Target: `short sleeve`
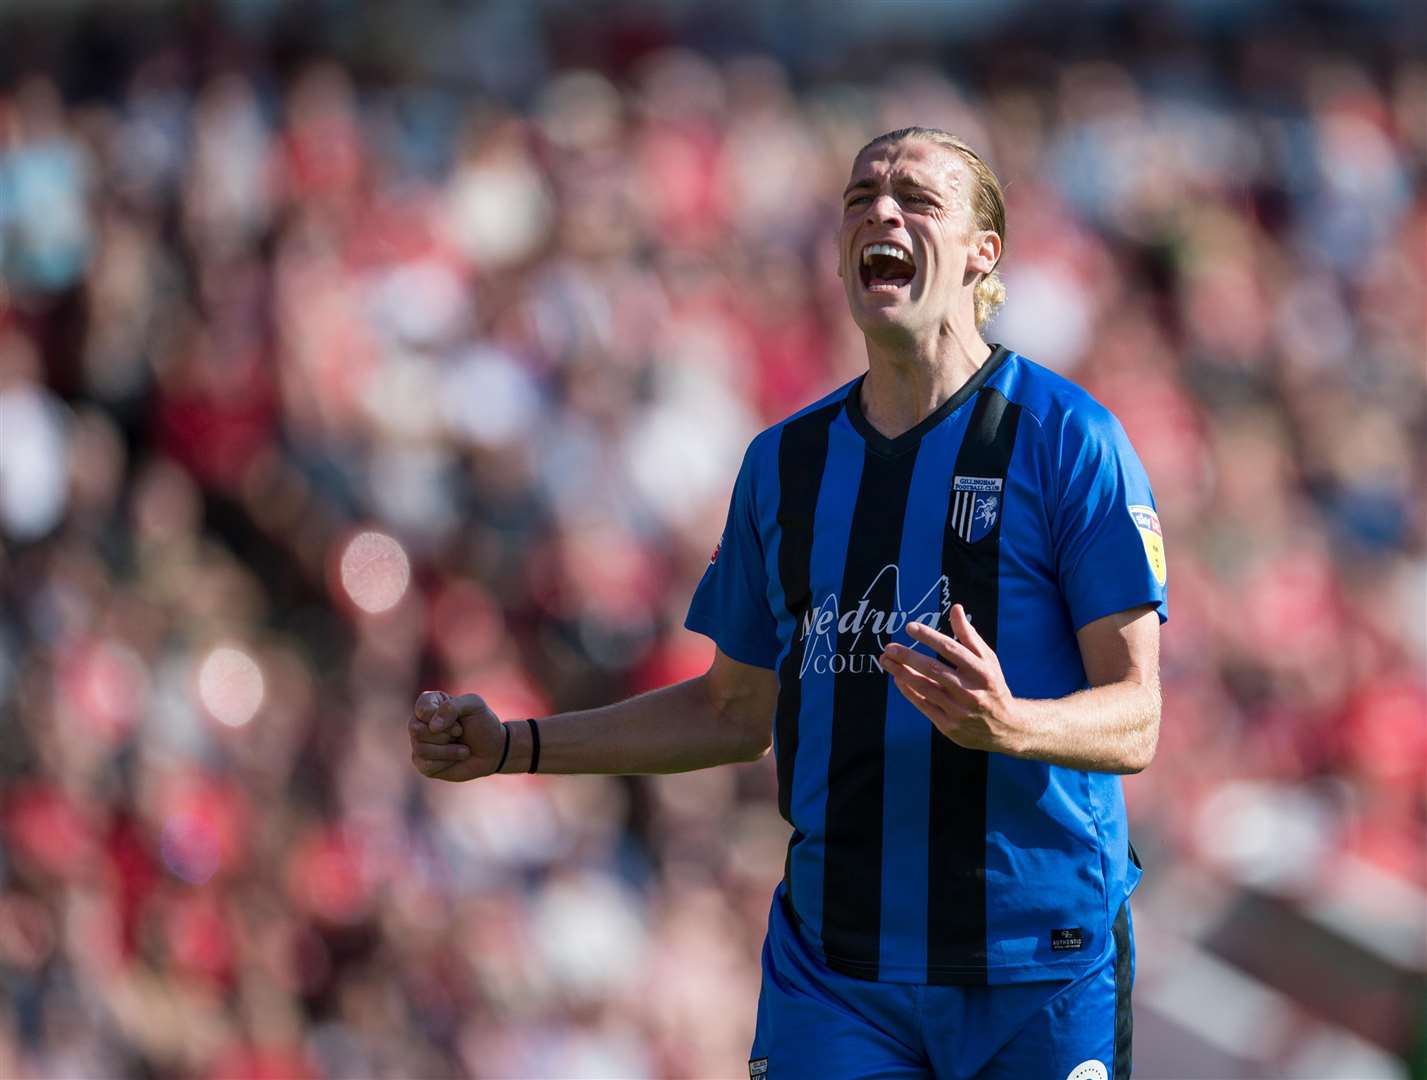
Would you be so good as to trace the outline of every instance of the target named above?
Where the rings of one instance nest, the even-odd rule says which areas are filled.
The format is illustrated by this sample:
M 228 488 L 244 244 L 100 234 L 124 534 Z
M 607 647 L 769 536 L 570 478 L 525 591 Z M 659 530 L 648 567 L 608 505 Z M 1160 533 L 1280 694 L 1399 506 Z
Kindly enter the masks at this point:
M 776 622 L 769 605 L 766 563 L 758 528 L 753 486 L 756 454 L 750 447 L 736 480 L 723 534 L 692 599 L 685 623 L 686 628 L 712 638 L 722 652 L 741 663 L 775 669 L 779 650 Z
M 1117 418 L 1092 401 L 1066 414 L 1060 442 L 1059 499 L 1052 518 L 1059 584 L 1076 629 L 1107 615 L 1149 603 L 1155 606 L 1161 622 L 1167 618 L 1165 550 L 1156 505 L 1145 470 Z

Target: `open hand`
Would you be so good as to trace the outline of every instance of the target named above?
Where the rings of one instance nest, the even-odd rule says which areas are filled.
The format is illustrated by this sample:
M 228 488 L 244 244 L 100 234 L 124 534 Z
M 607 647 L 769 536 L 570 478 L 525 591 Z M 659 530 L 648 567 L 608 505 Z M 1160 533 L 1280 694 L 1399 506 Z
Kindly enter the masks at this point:
M 1013 700 L 995 653 L 974 628 L 961 604 L 952 606 L 949 623 L 955 638 L 916 622 L 907 626 L 911 638 L 931 648 L 938 655 L 933 658 L 896 643 L 888 644 L 879 660 L 902 694 L 918 708 L 947 737 L 965 748 L 1015 754 L 1021 742 Z

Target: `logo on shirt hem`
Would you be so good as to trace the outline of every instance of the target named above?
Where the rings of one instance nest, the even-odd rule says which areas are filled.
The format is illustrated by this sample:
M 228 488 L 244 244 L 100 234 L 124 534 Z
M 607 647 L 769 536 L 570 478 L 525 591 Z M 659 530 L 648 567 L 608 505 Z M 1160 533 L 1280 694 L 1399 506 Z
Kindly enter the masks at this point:
M 1083 947 L 1083 933 L 1080 927 L 1052 929 L 1050 933 L 1052 951 L 1062 951 L 1077 950 Z
M 762 1077 L 766 1077 L 768 1070 L 768 1057 L 749 1060 L 749 1074 L 750 1080 L 758 1080 Z
M 1074 1067 L 1067 1076 L 1065 1080 L 1109 1080 L 1108 1066 L 1096 1059 L 1088 1059 Z

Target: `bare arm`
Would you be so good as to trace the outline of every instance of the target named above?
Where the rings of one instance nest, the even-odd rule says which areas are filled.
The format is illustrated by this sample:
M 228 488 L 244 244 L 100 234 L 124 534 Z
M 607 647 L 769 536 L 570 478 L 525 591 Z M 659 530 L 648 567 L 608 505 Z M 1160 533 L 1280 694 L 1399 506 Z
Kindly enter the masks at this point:
M 1016 704 L 1022 736 L 1017 752 L 1020 756 L 1092 771 L 1135 773 L 1151 764 L 1157 745 L 1161 707 L 1159 675 L 1159 619 L 1152 607 L 1142 607 L 1106 616 L 1083 627 L 1076 636 L 1091 687 L 1057 700 L 1019 699 Z
M 1090 688 L 1058 699 L 1017 699 L 1010 693 L 994 652 L 984 643 L 958 604 L 951 613 L 955 639 L 918 625 L 907 628 L 914 638 L 934 649 L 942 659 L 933 658 L 890 644 L 882 661 L 900 689 L 941 731 L 960 745 L 1090 771 L 1130 773 L 1144 769 L 1154 757 L 1160 720 L 1159 623 L 1153 608 L 1147 605 L 1110 615 L 1083 626 L 1077 636 Z
M 760 758 L 769 748 L 778 685 L 774 671 L 740 663 L 718 651 L 706 674 L 605 707 L 538 718 L 540 745 L 539 773 L 592 773 L 615 774 L 680 772 Z M 494 772 L 506 742 L 501 722 L 476 694 L 451 697 L 428 691 L 419 698 L 409 729 L 414 764 L 424 775 L 447 780 L 471 780 Z M 503 773 L 527 772 L 532 753 L 531 726 L 519 720 L 504 723 L 510 737 Z

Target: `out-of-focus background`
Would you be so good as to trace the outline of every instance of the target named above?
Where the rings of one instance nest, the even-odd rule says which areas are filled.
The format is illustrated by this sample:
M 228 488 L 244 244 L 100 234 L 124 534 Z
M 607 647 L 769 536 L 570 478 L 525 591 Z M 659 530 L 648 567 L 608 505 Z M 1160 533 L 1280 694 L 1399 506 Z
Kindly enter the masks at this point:
M 1079 380 L 1121 416 L 1155 483 L 1172 567 L 1160 755 L 1125 787 L 1147 874 L 1137 898 L 1136 1066 L 1139 1077 L 1427 1077 L 1423 989 L 1427 974 L 1427 354 L 1427 18 L 1414 2 L 778 3 L 9 2 L 0 12 L 0 1069 L 4 1077 L 738 1077 L 752 1033 L 760 939 L 785 843 L 770 763 L 659 779 L 514 777 L 461 786 L 422 780 L 409 765 L 404 724 L 418 689 L 476 690 L 510 717 L 593 705 L 702 671 L 712 646 L 680 628 L 687 600 L 717 537 L 740 453 L 752 433 L 856 374 L 866 362 L 834 274 L 832 230 L 852 153 L 874 133 L 911 122 L 950 128 L 984 151 L 1007 187 L 1006 307 L 987 335 Z

